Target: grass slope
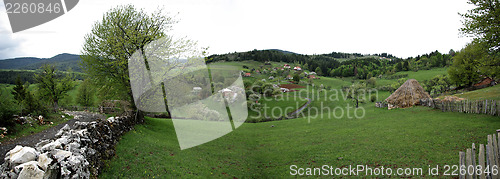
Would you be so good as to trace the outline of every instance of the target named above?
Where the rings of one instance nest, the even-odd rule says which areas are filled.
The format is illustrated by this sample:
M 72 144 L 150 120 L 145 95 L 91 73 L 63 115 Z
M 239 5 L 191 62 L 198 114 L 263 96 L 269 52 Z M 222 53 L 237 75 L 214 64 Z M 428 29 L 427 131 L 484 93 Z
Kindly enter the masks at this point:
M 496 86 L 486 88 L 478 90 L 467 92 L 460 94 L 456 94 L 455 96 L 472 100 L 482 100 L 486 99 L 495 100 L 500 100 L 500 85 L 496 85 Z
M 290 176 L 290 165 L 296 165 L 300 167 L 320 167 L 327 164 L 336 167 L 348 166 L 352 164 L 368 165 L 372 167 L 421 167 L 426 171 L 428 165 L 458 165 L 458 151 L 464 151 L 473 143 L 486 143 L 486 136 L 495 132 L 500 123 L 497 117 L 482 115 L 454 113 L 446 113 L 422 107 L 390 110 L 376 108 L 371 104 L 365 104 L 366 116 L 361 119 L 350 119 L 346 116 L 340 119 L 326 116 L 311 119 L 309 124 L 305 118 L 254 124 L 246 123 L 236 130 L 218 139 L 196 147 L 181 151 L 177 143 L 175 131 L 171 120 L 147 118 L 145 124 L 136 126 L 136 129 L 124 135 L 117 146 L 117 156 L 109 162 L 100 178 L 150 178 L 185 177 L 194 178 L 217 177 L 258 178 L 267 177 L 272 178 Z M 277 127 L 271 128 L 271 124 Z

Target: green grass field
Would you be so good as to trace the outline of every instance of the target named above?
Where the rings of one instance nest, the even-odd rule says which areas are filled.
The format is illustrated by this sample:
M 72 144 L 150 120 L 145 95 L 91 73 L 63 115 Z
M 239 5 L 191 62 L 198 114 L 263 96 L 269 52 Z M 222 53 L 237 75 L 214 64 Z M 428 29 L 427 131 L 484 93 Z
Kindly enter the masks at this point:
M 98 177 L 105 178 L 163 178 L 178 177 L 201 178 L 211 177 L 240 178 L 278 178 L 290 176 L 290 165 L 301 167 L 320 167 L 327 164 L 336 167 L 352 165 L 367 165 L 373 167 L 383 166 L 395 168 L 400 167 L 421 167 L 426 171 L 428 165 L 458 165 L 458 151 L 464 151 L 473 143 L 486 143 L 486 135 L 494 133 L 500 124 L 500 120 L 496 117 L 481 115 L 453 113 L 446 113 L 422 107 L 392 110 L 374 108 L 366 105 L 366 117 L 359 119 L 350 119 L 346 117 L 338 119 L 326 117 L 311 119 L 310 123 L 304 118 L 253 124 L 246 123 L 231 133 L 203 145 L 180 151 L 171 119 L 146 118 L 146 124 L 136 126 L 136 129 L 124 135 L 117 146 L 117 156 L 108 162 L 104 172 Z
M 180 150 L 172 120 L 164 119 L 146 118 L 146 124 L 137 125 L 136 129 L 124 135 L 117 146 L 117 156 L 106 162 L 106 166 L 99 178 L 235 178 L 277 178 L 290 177 L 290 165 L 296 165 L 301 168 L 320 167 L 327 165 L 340 168 L 352 165 L 367 165 L 373 168 L 382 166 L 394 169 L 401 168 L 422 168 L 424 173 L 415 177 L 429 177 L 427 173 L 428 166 L 441 166 L 440 173 L 442 178 L 444 165 L 458 165 L 458 153 L 470 147 L 472 143 L 486 143 L 486 135 L 495 133 L 500 125 L 499 117 L 484 115 L 443 112 L 424 107 L 388 110 L 374 107 L 374 103 L 367 100 L 359 105 L 364 109 L 364 117 L 355 118 L 363 114 L 361 110 L 355 111 L 353 101 L 331 91 L 327 92 L 326 99 L 323 94 L 313 97 L 313 88 L 306 88 L 284 95 L 313 98 L 313 101 L 304 112 L 307 116 L 300 116 L 296 119 L 258 123 L 245 123 L 238 129 L 220 138 L 186 150 Z M 333 78 L 323 77 L 314 81 L 315 85 L 321 84 L 337 89 L 351 84 L 352 78 Z M 274 100 L 262 101 L 262 103 L 282 109 L 304 103 L 303 98 L 288 98 L 283 101 Z M 436 75 L 446 73 L 446 68 L 425 71 L 409 72 L 409 78 L 416 78 L 421 74 L 432 77 Z M 381 101 L 388 97 L 391 93 L 379 90 L 377 101 Z
M 409 76 L 405 78 L 410 79 L 415 79 L 421 83 L 424 80 L 428 80 L 438 75 L 447 75 L 447 68 L 433 68 L 435 69 L 427 70 L 420 70 L 416 72 L 412 71 L 397 72 L 395 75 L 409 74 L 407 75 Z M 377 79 L 377 86 L 380 86 L 389 85 L 397 81 L 397 79 L 390 79 L 392 80 L 386 79 Z
M 500 100 L 500 85 L 496 85 L 496 86 L 486 88 L 478 90 L 472 91 L 454 95 L 455 96 L 472 100 L 482 100 L 486 99 L 493 100 Z

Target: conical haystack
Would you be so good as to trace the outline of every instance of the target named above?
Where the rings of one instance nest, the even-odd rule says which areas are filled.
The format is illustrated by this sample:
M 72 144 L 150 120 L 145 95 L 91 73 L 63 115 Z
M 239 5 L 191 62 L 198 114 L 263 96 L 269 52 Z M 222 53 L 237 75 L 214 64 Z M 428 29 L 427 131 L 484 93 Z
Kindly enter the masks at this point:
M 385 100 L 389 105 L 391 108 L 391 105 L 395 107 L 402 108 L 410 107 L 420 102 L 420 99 L 426 99 L 431 98 L 430 96 L 423 88 L 418 82 L 417 80 L 413 79 L 409 79 L 392 94 L 386 99 Z

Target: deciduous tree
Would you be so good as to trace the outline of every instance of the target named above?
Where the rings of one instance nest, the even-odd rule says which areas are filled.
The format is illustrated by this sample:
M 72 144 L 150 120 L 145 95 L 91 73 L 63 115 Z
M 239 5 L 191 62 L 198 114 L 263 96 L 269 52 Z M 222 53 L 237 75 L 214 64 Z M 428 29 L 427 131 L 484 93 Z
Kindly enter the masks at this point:
M 68 73 L 64 78 L 63 75 L 58 73 L 54 66 L 50 65 L 45 65 L 41 67 L 43 73 L 39 74 L 35 74 L 35 78 L 39 85 L 39 89 L 40 95 L 53 104 L 54 109 L 57 110 L 59 106 L 58 104 L 60 100 L 64 98 L 68 91 L 74 87 L 72 78 Z
M 140 50 L 145 58 L 145 48 L 149 43 L 162 38 L 171 43 L 165 56 L 177 57 L 187 51 L 193 49 L 196 43 L 182 38 L 177 40 L 166 34 L 176 22 L 173 18 L 166 15 L 160 10 L 151 14 L 148 14 L 142 10 L 138 10 L 131 5 L 117 7 L 112 9 L 105 14 L 102 20 L 94 24 L 91 32 L 85 36 L 85 42 L 83 46 L 82 57 L 82 65 L 89 76 L 103 89 L 110 89 L 109 93 L 115 94 L 120 98 L 126 100 L 130 100 L 134 110 L 135 108 L 128 69 L 128 60 L 136 51 Z M 146 66 L 148 69 L 147 59 L 145 59 Z

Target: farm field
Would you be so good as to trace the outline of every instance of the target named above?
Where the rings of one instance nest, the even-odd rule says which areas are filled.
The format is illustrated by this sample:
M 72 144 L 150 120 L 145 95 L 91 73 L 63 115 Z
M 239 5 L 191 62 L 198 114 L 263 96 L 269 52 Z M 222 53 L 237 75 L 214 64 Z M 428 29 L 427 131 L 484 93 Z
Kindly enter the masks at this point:
M 486 99 L 493 100 L 500 100 L 500 85 L 496 85 L 496 86 L 485 88 L 478 90 L 472 91 L 454 95 L 455 96 L 462 98 L 464 98 L 474 100 L 482 100 Z
M 416 72 L 412 71 L 408 71 L 400 72 L 395 73 L 394 75 L 402 75 L 406 74 L 409 76 L 404 78 L 408 79 L 415 79 L 420 82 L 422 82 L 424 80 L 428 80 L 438 75 L 447 75 L 447 68 L 433 68 L 435 69 L 425 70 L 420 70 Z M 377 79 L 377 86 L 389 85 L 396 81 L 398 80 L 396 79 L 391 80 L 387 79 Z
M 265 177 L 273 178 L 290 175 L 290 165 L 296 165 L 303 168 L 329 165 L 338 167 L 355 164 L 372 166 L 401 167 L 420 167 L 426 169 L 428 165 L 454 165 L 458 163 L 458 152 L 463 151 L 473 143 L 486 143 L 486 135 L 494 133 L 500 123 L 497 117 L 483 115 L 452 113 L 446 113 L 422 107 L 392 110 L 374 108 L 370 103 L 366 108 L 366 117 L 361 119 L 332 119 L 327 117 L 311 119 L 310 123 L 304 118 L 253 124 L 246 123 L 232 133 L 200 146 L 180 151 L 171 119 L 161 119 L 147 118 L 145 124 L 136 126 L 136 129 L 124 135 L 117 147 L 117 156 L 108 162 L 108 166 L 100 177 L 105 178 L 123 177 L 128 178 L 141 178 L 188 177 L 192 178 L 217 177 L 260 178 Z
M 245 123 L 235 131 L 213 141 L 185 150 L 180 150 L 171 119 L 146 118 L 146 123 L 123 136 L 117 146 L 117 156 L 107 162 L 107 166 L 99 178 L 153 178 L 178 177 L 201 178 L 211 177 L 218 178 L 279 178 L 290 175 L 290 166 L 295 165 L 301 168 L 321 167 L 326 164 L 335 167 L 347 167 L 351 165 L 366 165 L 374 168 L 382 166 L 394 169 L 401 168 L 421 168 L 426 172 L 429 165 L 441 167 L 439 175 L 443 176 L 443 165 L 458 165 L 458 151 L 464 151 L 473 144 L 486 143 L 486 135 L 495 133 L 500 123 L 497 116 L 444 112 L 424 107 L 417 107 L 389 110 L 375 107 L 375 103 L 365 99 L 360 105 L 364 110 L 364 117 L 356 118 L 362 111 L 355 111 L 351 100 L 333 92 L 351 84 L 353 79 L 349 78 L 338 78 L 322 77 L 313 81 L 316 86 L 322 85 L 331 87 L 326 98 L 309 84 L 295 92 L 286 93 L 277 98 L 264 98 L 260 100 L 262 105 L 284 109 L 288 107 L 297 107 L 306 102 L 304 98 L 313 99 L 311 104 L 303 111 L 303 115 L 295 119 L 257 123 Z M 417 78 L 421 75 L 431 77 L 446 73 L 446 68 L 409 73 L 409 78 Z M 378 91 L 376 101 L 382 101 L 392 93 L 385 91 Z M 279 116 L 280 110 L 262 109 L 266 114 Z M 413 175 L 419 177 L 429 177 L 427 173 Z M 258 113 L 254 111 L 249 111 L 249 117 Z M 248 65 L 245 63 L 232 64 L 235 66 Z M 326 107 L 332 110 L 314 110 Z M 385 81 L 393 84 L 397 79 Z M 330 98 L 332 94 L 339 98 Z

